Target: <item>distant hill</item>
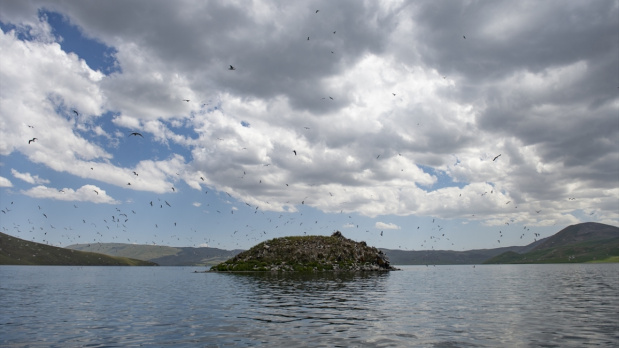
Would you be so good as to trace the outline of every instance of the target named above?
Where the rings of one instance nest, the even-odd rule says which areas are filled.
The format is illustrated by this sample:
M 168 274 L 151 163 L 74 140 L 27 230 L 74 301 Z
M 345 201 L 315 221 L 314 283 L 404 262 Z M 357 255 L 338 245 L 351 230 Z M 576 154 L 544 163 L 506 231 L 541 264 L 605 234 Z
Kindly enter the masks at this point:
M 380 248 L 387 256 L 392 265 L 420 265 L 429 264 L 438 265 L 479 264 L 492 260 L 492 263 L 512 263 L 531 252 L 539 252 L 562 246 L 571 245 L 576 242 L 586 244 L 581 247 L 588 248 L 589 252 L 582 254 L 566 254 L 560 258 L 551 258 L 547 261 L 536 254 L 529 257 L 527 262 L 588 262 L 594 260 L 608 259 L 606 255 L 619 257 L 619 253 L 613 247 L 612 241 L 608 244 L 609 239 L 616 235 L 618 228 L 613 226 L 595 223 L 583 223 L 568 227 L 554 235 L 524 246 L 518 246 L 462 251 L 438 250 L 411 251 Z M 116 243 L 71 244 L 68 249 L 96 252 L 108 255 L 126 257 L 155 262 L 163 266 L 212 266 L 226 261 L 244 250 L 226 250 L 215 248 L 201 247 L 197 248 L 187 247 L 174 247 L 150 245 L 140 245 Z M 588 258 L 584 256 L 594 250 L 600 255 L 593 255 Z M 594 243 L 589 246 L 585 243 Z M 493 259 L 500 256 L 503 258 Z M 575 258 L 569 256 L 579 256 Z
M 489 259 L 496 256 L 509 251 L 520 252 L 524 251 L 528 246 L 519 247 L 516 246 L 512 247 L 507 247 L 491 249 L 483 249 L 463 251 L 439 250 L 431 250 L 411 251 L 388 249 L 380 248 L 388 257 L 391 263 L 395 265 L 423 265 L 427 264 L 436 265 L 480 264 Z
M 530 250 L 521 252 L 511 250 L 496 256 L 484 262 L 488 264 L 521 263 L 566 263 L 599 262 L 603 261 L 614 262 L 619 262 L 619 227 L 597 223 L 589 222 L 569 226 L 552 236 L 545 239 Z
M 80 251 L 51 246 L 39 243 L 28 241 L 2 233 L 0 233 L 0 265 L 68 265 L 91 266 L 156 266 L 156 263 L 124 257 L 115 257 L 97 253 Z
M 195 248 L 191 247 L 175 247 L 151 245 L 142 245 L 118 243 L 94 243 L 92 244 L 80 244 L 70 245 L 66 247 L 68 249 L 101 253 L 112 256 L 127 257 L 154 262 L 162 266 L 212 266 L 233 257 L 243 250 L 224 250 L 216 248 L 204 247 Z

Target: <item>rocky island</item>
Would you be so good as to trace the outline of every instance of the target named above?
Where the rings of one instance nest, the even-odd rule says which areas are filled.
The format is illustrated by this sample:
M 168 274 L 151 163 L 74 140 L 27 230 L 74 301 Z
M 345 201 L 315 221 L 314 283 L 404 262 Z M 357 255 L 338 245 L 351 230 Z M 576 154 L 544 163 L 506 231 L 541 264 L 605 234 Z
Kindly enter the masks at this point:
M 341 232 L 337 231 L 330 236 L 301 236 L 277 238 L 260 243 L 248 250 L 241 253 L 230 259 L 215 266 L 211 267 L 211 271 L 228 272 L 249 272 L 253 271 L 298 272 L 345 271 L 389 271 L 398 269 L 391 266 L 385 254 L 375 247 L 370 247 L 364 242 L 358 242 L 345 238 Z

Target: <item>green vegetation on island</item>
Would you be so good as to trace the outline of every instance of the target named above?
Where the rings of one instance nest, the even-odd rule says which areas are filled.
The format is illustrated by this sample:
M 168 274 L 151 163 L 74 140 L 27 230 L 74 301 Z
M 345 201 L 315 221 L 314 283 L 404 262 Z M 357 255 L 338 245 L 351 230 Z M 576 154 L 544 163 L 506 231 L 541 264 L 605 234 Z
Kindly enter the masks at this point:
M 385 254 L 380 250 L 374 247 L 370 247 L 364 242 L 356 242 L 346 238 L 338 231 L 331 236 L 302 236 L 277 238 L 260 243 L 252 248 L 237 255 L 231 259 L 212 267 L 211 271 L 241 272 L 246 271 L 312 272 L 329 271 L 386 271 L 395 270 L 390 264 Z
M 117 257 L 96 253 L 67 249 L 24 240 L 0 232 L 0 265 L 63 265 L 86 266 L 158 266 L 153 262 L 145 261 L 124 257 Z

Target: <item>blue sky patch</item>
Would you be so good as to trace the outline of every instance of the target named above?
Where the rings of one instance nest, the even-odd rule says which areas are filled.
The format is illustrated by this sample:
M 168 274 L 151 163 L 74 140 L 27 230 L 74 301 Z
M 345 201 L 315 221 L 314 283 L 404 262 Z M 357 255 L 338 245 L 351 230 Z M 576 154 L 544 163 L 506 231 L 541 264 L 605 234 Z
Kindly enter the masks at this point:
M 99 41 L 84 36 L 78 27 L 70 23 L 66 17 L 54 12 L 40 11 L 40 16 L 46 17 L 48 22 L 52 28 L 53 33 L 59 40 L 62 49 L 67 52 L 73 52 L 86 61 L 89 67 L 107 74 L 119 71 L 119 67 L 116 63 L 115 55 L 117 51 L 112 47 L 106 45 Z

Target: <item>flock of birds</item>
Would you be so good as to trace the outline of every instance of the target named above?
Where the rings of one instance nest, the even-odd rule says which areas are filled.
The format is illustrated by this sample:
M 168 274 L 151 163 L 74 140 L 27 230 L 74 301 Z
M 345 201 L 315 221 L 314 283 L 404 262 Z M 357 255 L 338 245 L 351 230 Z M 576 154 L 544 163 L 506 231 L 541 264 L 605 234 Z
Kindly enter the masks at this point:
M 98 220 L 88 221 L 84 218 L 78 218 L 76 214 L 69 214 L 76 219 L 63 227 L 65 231 L 62 235 L 66 238 L 66 244 L 82 243 L 100 243 L 106 240 L 116 240 L 120 242 L 141 243 L 145 241 L 131 238 L 131 229 L 138 227 L 131 225 L 141 208 L 132 209 L 128 211 L 115 206 L 105 217 Z M 237 236 L 244 234 L 245 240 L 263 241 L 271 232 L 275 232 L 281 227 L 298 224 L 298 229 L 303 230 L 303 234 L 324 230 L 328 233 L 334 232 L 333 224 L 345 222 L 339 219 L 324 222 L 310 221 L 303 217 L 303 213 L 286 218 L 282 213 L 275 219 L 261 212 L 264 220 L 253 225 L 246 224 L 241 234 L 239 229 L 235 230 L 230 234 Z M 47 212 L 38 206 L 43 221 L 36 222 L 28 218 L 28 227 L 15 224 L 10 228 L 2 226 L 3 231 L 23 237 L 23 233 L 29 233 L 33 241 L 37 241 L 38 231 L 43 233 L 41 241 L 49 244 L 47 233 L 57 229 L 50 223 L 44 223 L 49 218 Z M 170 237 L 165 236 L 175 229 L 182 227 L 183 222 L 175 221 L 171 222 L 167 219 L 175 214 L 157 214 L 162 218 L 156 221 L 152 221 L 153 237 L 148 244 L 159 245 L 165 244 L 171 238 L 175 236 L 179 242 L 182 235 L 188 235 L 184 233 L 176 233 Z M 205 232 L 203 226 L 183 226 L 192 231 L 184 242 L 193 246 L 218 244 L 216 233 L 212 234 Z M 432 218 L 432 234 L 421 243 L 420 248 L 432 249 L 442 241 L 454 244 L 446 233 L 442 232 L 446 227 L 438 225 Z M 173 209 L 172 205 L 166 200 L 158 197 L 145 204 L 148 209 Z M 248 207 L 244 213 L 249 214 L 258 214 L 259 207 L 244 203 Z M 359 228 L 359 224 L 354 222 L 352 215 L 348 215 L 345 226 Z M 137 131 L 129 133 L 128 137 L 137 137 L 144 138 L 143 134 Z M 0 210 L 6 215 L 15 209 L 11 201 L 11 209 L 7 208 Z M 242 213 L 240 209 L 233 207 L 230 211 L 230 215 Z M 32 145 L 40 139 L 34 137 L 28 140 L 28 144 Z M 499 237 L 496 242 L 500 244 L 503 237 L 503 231 L 499 229 Z M 520 238 L 521 240 L 530 229 L 525 226 Z M 223 202 L 227 199 L 221 197 L 221 193 L 217 193 L 215 198 Z M 492 162 L 496 162 L 502 154 L 498 154 L 492 158 Z M 236 71 L 236 67 L 230 64 L 227 70 Z M 297 157 L 297 149 L 291 149 L 292 153 Z M 78 111 L 74 109 L 72 111 L 76 116 L 80 115 Z M 171 186 L 171 193 L 176 193 L 176 188 Z M 87 234 L 95 237 L 91 240 L 86 238 Z M 216 210 L 212 213 L 222 214 L 221 210 Z M 217 229 L 216 223 L 208 229 Z M 140 175 L 133 170 L 133 174 L 136 178 Z M 190 99 L 182 99 L 182 102 L 190 102 Z M 372 234 L 370 230 L 366 228 L 365 233 Z M 384 236 L 384 231 L 380 230 L 380 237 Z M 540 234 L 534 233 L 536 241 Z M 306 196 L 300 203 L 305 204 Z M 513 220 L 504 223 L 508 226 Z M 485 196 L 489 192 L 485 192 L 480 195 Z M 205 181 L 202 175 L 199 180 Z M 225 192 L 228 197 L 232 197 L 229 193 Z M 127 182 L 127 186 L 131 186 L 131 182 Z M 75 209 L 79 209 L 77 205 L 73 205 Z M 507 200 L 506 205 L 512 202 Z M 327 97 L 333 101 L 332 96 Z M 242 178 L 246 175 L 244 170 Z M 421 225 L 415 229 L 420 230 Z M 98 195 L 99 191 L 93 190 Z M 339 215 L 344 215 L 342 210 Z M 395 97 L 396 93 L 390 93 Z M 264 166 L 270 166 L 267 162 Z M 307 41 L 311 40 L 308 35 Z M 538 214 L 542 211 L 537 209 Z M 34 129 L 32 125 L 27 126 Z M 334 195 L 329 191 L 330 196 Z M 380 153 L 376 158 L 380 158 Z M 319 10 L 314 11 L 318 14 Z

